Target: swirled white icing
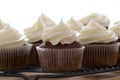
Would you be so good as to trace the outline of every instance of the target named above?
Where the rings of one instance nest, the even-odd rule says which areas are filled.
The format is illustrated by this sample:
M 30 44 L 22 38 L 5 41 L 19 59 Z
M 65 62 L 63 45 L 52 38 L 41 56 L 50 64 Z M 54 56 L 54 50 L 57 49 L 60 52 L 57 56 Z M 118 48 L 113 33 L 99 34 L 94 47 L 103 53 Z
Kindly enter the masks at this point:
M 24 39 L 23 35 L 22 35 L 15 29 L 8 24 L 5 23 L 0 20 L 0 46 L 2 46 L 7 45 L 5 46 L 15 44 L 21 43 L 19 44 L 24 43 Z
M 40 20 L 44 21 L 42 22 L 47 26 L 45 27 L 50 27 L 55 25 L 55 23 L 48 17 L 44 14 L 42 13 L 38 20 L 39 21 Z
M 79 22 L 78 22 L 72 18 L 71 19 L 67 21 L 67 24 L 74 30 L 80 32 L 80 31 L 83 27 L 83 25 Z
M 87 25 L 91 19 L 95 21 L 101 25 L 105 27 L 109 27 L 108 26 L 110 23 L 110 21 L 108 17 L 102 14 L 98 13 L 93 13 L 89 15 L 85 17 L 84 17 L 78 21 L 85 25 Z
M 34 42 L 42 40 L 42 33 L 45 28 L 45 24 L 41 21 L 43 20 L 40 20 L 36 22 L 32 27 L 27 27 L 29 28 L 24 29 L 24 32 L 27 38 L 28 38 L 28 42 Z
M 80 34 L 80 38 L 79 38 L 81 43 L 83 44 L 94 43 L 108 43 L 114 41 L 116 41 L 118 39 L 117 35 L 113 32 L 106 29 L 106 28 L 92 20 L 91 20 L 88 25 L 81 30 Z
M 43 42 L 49 42 L 53 45 L 57 45 L 58 43 L 65 44 L 70 44 L 74 42 L 74 41 L 78 41 L 78 37 L 76 36 L 76 32 L 69 27 L 69 26 L 64 23 L 63 22 L 62 20 L 61 22 L 53 27 L 48 28 L 43 31 L 43 35 L 42 36 Z
M 108 28 L 109 30 L 115 32 L 118 36 L 119 40 L 120 38 L 120 21 L 117 22 L 112 26 Z

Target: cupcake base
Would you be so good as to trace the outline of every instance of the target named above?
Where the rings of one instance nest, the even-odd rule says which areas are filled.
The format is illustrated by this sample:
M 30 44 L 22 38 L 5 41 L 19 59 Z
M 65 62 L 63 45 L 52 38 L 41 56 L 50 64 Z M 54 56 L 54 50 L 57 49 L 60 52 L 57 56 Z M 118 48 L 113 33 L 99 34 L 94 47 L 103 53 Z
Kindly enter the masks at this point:
M 29 63 L 28 65 L 30 51 L 31 47 L 31 45 L 27 45 L 25 44 L 23 45 L 13 46 L 5 47 L 1 48 L 0 46 L 0 70 L 11 70 L 20 69 L 28 67 Z
M 82 67 L 89 68 L 97 68 L 101 67 L 114 66 L 117 64 L 118 59 L 119 47 L 119 43 L 117 42 L 112 42 L 114 43 L 106 44 L 91 44 L 85 45 L 85 49 L 83 57 L 83 63 Z
M 44 48 L 40 47 L 37 47 L 37 49 L 39 57 L 41 67 L 44 71 L 49 72 L 57 72 L 70 71 L 79 70 L 81 67 L 82 63 L 82 59 L 84 48 L 85 47 L 81 47 L 79 43 L 79 47 L 77 48 L 58 48 L 58 46 L 53 48 L 52 44 L 51 46 L 50 44 L 48 49 L 47 45 L 46 48 L 44 45 Z M 58 44 L 61 46 L 63 45 Z M 77 43 L 72 43 L 75 44 Z M 68 46 L 67 44 L 66 46 Z

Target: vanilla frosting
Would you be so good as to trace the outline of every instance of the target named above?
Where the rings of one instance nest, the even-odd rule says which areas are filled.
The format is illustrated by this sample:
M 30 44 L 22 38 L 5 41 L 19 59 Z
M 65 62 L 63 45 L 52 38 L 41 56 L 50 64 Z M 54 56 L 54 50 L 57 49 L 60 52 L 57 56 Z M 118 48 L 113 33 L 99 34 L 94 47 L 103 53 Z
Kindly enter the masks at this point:
M 72 18 L 71 19 L 67 21 L 67 24 L 74 30 L 80 32 L 81 28 L 82 30 L 83 25 L 79 22 L 78 22 Z
M 120 21 L 117 22 L 112 26 L 108 28 L 109 30 L 115 32 L 118 36 L 119 40 L 120 38 Z
M 0 46 L 5 46 L 15 44 L 21 43 L 19 44 L 24 43 L 24 38 L 17 30 L 13 28 L 8 24 L 5 23 L 0 20 Z
M 28 40 L 28 42 L 34 42 L 42 40 L 42 33 L 43 31 L 46 27 L 44 23 L 43 24 L 42 20 L 38 20 L 32 27 L 27 27 L 29 28 L 24 29 L 24 32 Z
M 84 17 L 78 21 L 85 25 L 87 25 L 91 19 L 95 21 L 101 25 L 105 27 L 109 27 L 108 26 L 110 23 L 110 21 L 108 17 L 102 14 L 97 13 L 93 13 L 89 15 L 85 17 Z
M 55 25 L 55 23 L 49 18 L 44 14 L 42 13 L 38 20 L 39 21 L 40 20 L 44 21 L 42 22 L 47 26 L 45 27 L 50 27 Z
M 49 42 L 53 45 L 57 45 L 58 43 L 65 44 L 70 44 L 74 42 L 74 41 L 78 41 L 78 37 L 76 36 L 76 32 L 69 27 L 69 26 L 64 23 L 63 22 L 62 20 L 61 22 L 53 27 L 50 27 L 44 30 L 42 36 L 43 42 Z
M 118 39 L 117 35 L 113 32 L 108 30 L 104 27 L 101 25 L 97 23 L 93 20 L 91 20 L 87 26 L 83 28 L 82 29 L 80 33 L 79 40 L 80 38 L 80 43 L 84 44 L 93 43 L 108 43 L 114 41 L 116 41 Z
M 34 42 L 42 40 L 42 33 L 45 28 L 50 27 L 55 25 L 55 24 L 52 20 L 42 13 L 40 17 L 38 19 L 33 25 L 34 26 L 29 27 L 25 29 L 24 28 L 24 32 L 28 40 L 28 42 Z

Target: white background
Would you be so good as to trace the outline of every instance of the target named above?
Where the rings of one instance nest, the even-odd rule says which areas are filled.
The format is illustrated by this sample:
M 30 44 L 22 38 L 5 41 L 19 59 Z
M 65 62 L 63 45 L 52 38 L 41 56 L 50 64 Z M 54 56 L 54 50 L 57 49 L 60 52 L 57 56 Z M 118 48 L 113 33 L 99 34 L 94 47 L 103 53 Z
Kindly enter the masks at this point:
M 110 18 L 112 24 L 117 21 L 120 20 L 120 0 L 0 0 L 0 19 L 1 19 L 6 22 L 7 22 L 12 26 L 16 28 L 21 32 L 22 32 L 25 27 L 27 27 L 32 26 L 32 25 L 38 18 L 41 14 L 41 12 L 48 16 L 52 19 L 57 23 L 59 22 L 62 17 L 64 20 L 65 21 L 69 19 L 72 15 L 77 20 L 84 16 L 85 16 L 93 12 L 102 13 L 106 15 Z

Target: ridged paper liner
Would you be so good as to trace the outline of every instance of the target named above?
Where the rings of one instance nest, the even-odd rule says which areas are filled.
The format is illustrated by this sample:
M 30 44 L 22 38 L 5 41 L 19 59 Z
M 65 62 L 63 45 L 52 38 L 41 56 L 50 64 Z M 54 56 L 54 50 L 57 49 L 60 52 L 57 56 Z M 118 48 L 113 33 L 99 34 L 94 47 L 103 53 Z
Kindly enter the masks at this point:
M 82 59 L 84 48 L 84 47 L 79 48 L 63 49 L 57 49 L 43 48 L 37 47 L 37 49 L 39 57 L 41 67 L 44 71 L 51 72 L 57 72 L 66 71 L 70 71 L 79 70 L 81 67 L 82 63 Z
M 90 68 L 94 68 L 95 66 L 95 68 L 99 67 L 114 66 L 117 64 L 119 51 L 119 43 L 115 42 L 117 43 L 105 44 L 91 44 L 85 45 L 85 49 L 83 57 L 82 67 Z
M 39 42 L 37 43 L 33 43 L 32 46 L 30 53 L 29 60 L 29 64 L 32 65 L 39 65 L 39 61 L 38 54 L 36 50 L 36 46 L 40 45 L 42 43 Z
M 0 50 L 0 70 L 12 70 L 24 68 L 28 66 L 29 55 L 30 53 L 31 45 L 25 44 L 21 45 L 23 44 L 19 45 L 7 46 L 2 47 L 1 45 Z
M 120 62 L 120 44 L 119 46 L 119 50 L 118 61 L 118 65 Z M 119 45 L 120 43 L 120 39 L 118 39 Z

